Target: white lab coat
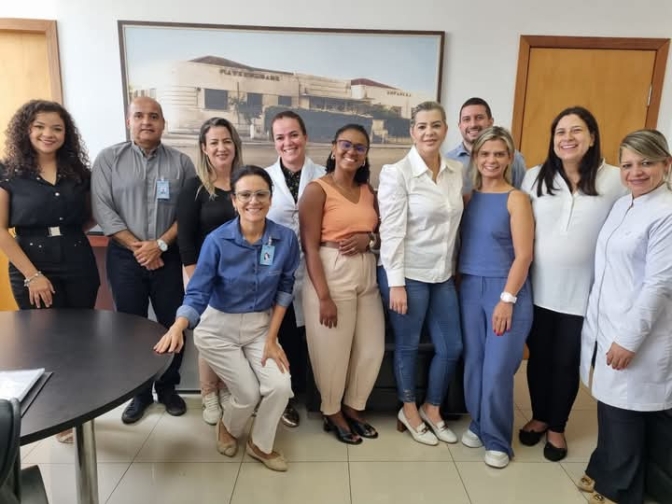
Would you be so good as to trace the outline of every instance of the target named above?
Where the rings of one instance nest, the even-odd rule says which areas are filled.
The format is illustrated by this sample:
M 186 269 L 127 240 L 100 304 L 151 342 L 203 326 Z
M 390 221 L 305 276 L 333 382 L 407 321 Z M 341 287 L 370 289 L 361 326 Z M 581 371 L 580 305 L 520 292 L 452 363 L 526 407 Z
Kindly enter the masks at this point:
M 274 164 L 266 168 L 273 181 L 273 192 L 272 203 L 267 218 L 291 229 L 299 236 L 298 202 L 295 202 L 287 186 L 278 158 Z M 304 326 L 302 303 L 302 287 L 305 274 L 305 260 L 301 251 L 301 261 L 295 273 L 294 296 L 293 302 L 296 318 L 297 326 Z M 307 184 L 312 181 L 325 175 L 325 167 L 316 164 L 310 159 L 306 157 L 301 173 L 299 188 L 299 199 Z
M 589 386 L 591 360 L 597 343 L 596 361 L 592 379 L 592 394 L 598 400 L 611 406 L 632 411 L 660 411 L 672 408 L 672 192 L 664 185 L 657 189 L 633 200 L 630 195 L 620 198 L 614 205 L 599 234 L 595 258 L 595 280 L 590 295 L 582 333 L 581 372 L 582 381 Z M 625 370 L 617 371 L 606 365 L 606 354 L 613 342 L 637 354 Z

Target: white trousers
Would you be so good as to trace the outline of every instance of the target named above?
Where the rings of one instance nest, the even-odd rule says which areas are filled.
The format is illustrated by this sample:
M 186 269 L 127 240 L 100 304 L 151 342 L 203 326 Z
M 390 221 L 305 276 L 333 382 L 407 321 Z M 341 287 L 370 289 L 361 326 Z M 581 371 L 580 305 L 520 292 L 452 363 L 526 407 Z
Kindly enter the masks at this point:
M 230 404 L 224 405 L 223 422 L 230 434 L 238 439 L 244 432 L 245 426 L 259 403 L 251 434 L 253 443 L 264 453 L 272 453 L 278 423 L 292 393 L 290 376 L 288 372 L 282 373 L 274 360 L 269 359 L 263 367 L 261 361 L 270 322 L 270 311 L 235 314 L 224 313 L 208 306 L 204 312 L 198 325 L 194 331 L 194 342 L 201 355 L 220 378 L 228 387 L 231 394 Z

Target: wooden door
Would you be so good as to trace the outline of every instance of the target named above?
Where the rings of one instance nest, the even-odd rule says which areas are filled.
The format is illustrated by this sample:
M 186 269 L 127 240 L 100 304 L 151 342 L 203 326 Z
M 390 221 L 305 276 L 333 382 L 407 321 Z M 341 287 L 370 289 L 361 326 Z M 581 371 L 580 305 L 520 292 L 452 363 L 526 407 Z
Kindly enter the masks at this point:
M 0 18 L 0 77 L 0 160 L 4 155 L 5 132 L 9 119 L 22 104 L 31 99 L 45 99 L 62 102 L 62 97 L 58 46 L 55 21 Z M 17 309 L 9 287 L 8 274 L 8 265 L 6 257 L 0 251 L 0 310 Z
M 665 39 L 614 39 L 571 37 L 530 37 L 522 36 L 514 110 L 513 133 L 529 167 L 540 164 L 547 156 L 552 119 L 563 109 L 575 105 L 584 106 L 596 116 L 600 129 L 603 154 L 609 164 L 618 164 L 618 147 L 623 137 L 631 131 L 646 127 L 656 127 L 669 41 Z

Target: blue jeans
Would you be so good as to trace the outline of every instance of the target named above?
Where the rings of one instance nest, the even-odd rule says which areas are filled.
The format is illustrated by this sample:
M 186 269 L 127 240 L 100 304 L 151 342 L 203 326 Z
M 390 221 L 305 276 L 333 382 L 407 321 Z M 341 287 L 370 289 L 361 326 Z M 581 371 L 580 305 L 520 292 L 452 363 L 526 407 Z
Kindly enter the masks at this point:
M 390 291 L 385 270 L 381 265 L 378 269 L 378 282 L 395 339 L 394 368 L 399 400 L 406 403 L 415 401 L 415 383 L 417 354 L 423 325 L 425 321 L 435 352 L 430 366 L 427 392 L 425 402 L 432 405 L 438 406 L 442 403 L 452 378 L 463 348 L 458 300 L 454 283 L 452 278 L 442 283 L 426 283 L 409 279 L 405 279 L 408 308 L 407 312 L 404 316 L 389 310 Z

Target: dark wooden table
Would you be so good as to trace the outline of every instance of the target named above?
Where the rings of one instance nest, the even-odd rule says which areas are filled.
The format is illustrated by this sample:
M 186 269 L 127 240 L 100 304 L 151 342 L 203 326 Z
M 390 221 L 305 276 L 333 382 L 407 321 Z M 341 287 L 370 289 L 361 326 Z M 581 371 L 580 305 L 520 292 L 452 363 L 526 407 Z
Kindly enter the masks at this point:
M 21 443 L 25 444 L 45 438 L 69 428 L 75 427 L 76 467 L 79 504 L 98 504 L 97 469 L 94 424 L 95 418 L 125 402 L 163 373 L 169 365 L 172 358 L 169 354 L 159 355 L 153 352 L 152 347 L 165 331 L 162 325 L 140 317 L 102 310 L 29 310 L 0 312 L 0 370 L 42 368 L 53 373 L 22 418 Z

